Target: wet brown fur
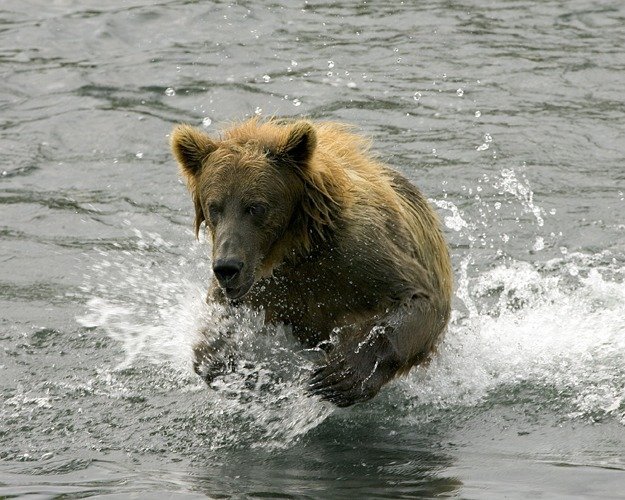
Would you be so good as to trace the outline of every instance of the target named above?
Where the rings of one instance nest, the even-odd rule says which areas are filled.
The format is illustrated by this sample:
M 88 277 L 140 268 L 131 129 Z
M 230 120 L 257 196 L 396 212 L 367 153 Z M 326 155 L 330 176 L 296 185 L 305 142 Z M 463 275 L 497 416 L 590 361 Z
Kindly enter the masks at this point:
M 224 197 L 224 190 L 237 199 L 263 200 L 287 213 L 271 214 L 260 229 L 251 224 L 240 245 L 258 249 L 258 256 L 251 251 L 250 262 L 255 262 L 254 284 L 246 295 L 233 301 L 266 310 L 266 321 L 290 324 L 296 337 L 309 346 L 339 335 L 326 363 L 312 378 L 310 390 L 342 406 L 371 398 L 385 382 L 429 358 L 449 319 L 452 282 L 450 259 L 437 216 L 421 193 L 401 175 L 374 159 L 369 152 L 369 143 L 343 124 L 253 119 L 227 129 L 217 140 L 190 126 L 177 126 L 172 135 L 172 147 L 188 186 L 196 209 L 195 228 L 197 234 L 205 219 L 213 245 L 213 259 L 236 224 L 224 231 L 207 220 L 208 201 Z M 214 281 L 210 295 L 213 300 L 228 301 Z

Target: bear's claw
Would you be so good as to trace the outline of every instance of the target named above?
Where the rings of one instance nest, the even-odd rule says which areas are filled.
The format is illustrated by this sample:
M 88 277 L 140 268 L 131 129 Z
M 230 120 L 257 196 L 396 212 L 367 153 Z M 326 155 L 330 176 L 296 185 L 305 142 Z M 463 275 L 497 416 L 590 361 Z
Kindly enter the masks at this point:
M 370 340 L 367 344 L 360 343 L 350 349 L 340 349 L 331 353 L 327 358 L 327 362 L 312 373 L 308 386 L 309 392 L 333 403 L 340 407 L 350 406 L 356 403 L 367 401 L 375 396 L 383 385 L 393 377 L 399 365 L 394 360 L 392 350 L 386 338 L 381 336 Z
M 232 353 L 222 345 L 211 345 L 206 342 L 200 342 L 194 348 L 194 353 L 193 370 L 209 385 L 219 376 L 234 372 L 236 368 L 236 359 Z
M 358 378 L 352 370 L 348 368 L 335 370 L 331 365 L 327 365 L 314 372 L 309 382 L 309 390 L 311 394 L 317 395 L 335 404 L 340 407 L 345 407 L 356 403 L 365 401 L 371 398 L 377 393 L 378 388 L 372 391 L 360 384 Z

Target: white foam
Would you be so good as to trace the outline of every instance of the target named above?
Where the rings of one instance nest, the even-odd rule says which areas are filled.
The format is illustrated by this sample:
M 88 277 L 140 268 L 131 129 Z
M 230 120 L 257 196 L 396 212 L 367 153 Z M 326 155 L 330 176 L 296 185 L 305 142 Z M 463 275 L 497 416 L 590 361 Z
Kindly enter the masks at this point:
M 497 389 L 526 383 L 553 388 L 572 403 L 571 415 L 589 415 L 593 413 L 609 413 L 623 416 L 623 385 L 625 378 L 625 284 L 606 280 L 597 270 L 589 270 L 587 276 L 580 278 L 579 286 L 572 289 L 558 276 L 538 272 L 535 267 L 527 263 L 515 263 L 509 266 L 500 266 L 471 280 L 470 296 L 475 300 L 488 295 L 491 301 L 468 308 L 471 312 L 453 322 L 438 355 L 427 370 L 419 368 L 405 383 L 407 392 L 422 404 L 433 404 L 439 407 L 479 404 Z

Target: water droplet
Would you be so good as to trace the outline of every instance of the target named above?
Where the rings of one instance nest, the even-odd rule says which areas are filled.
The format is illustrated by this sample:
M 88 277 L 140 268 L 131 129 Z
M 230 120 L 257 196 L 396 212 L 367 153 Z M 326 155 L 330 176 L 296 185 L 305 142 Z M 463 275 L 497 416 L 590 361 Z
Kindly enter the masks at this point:
M 265 83 L 268 83 L 271 79 L 271 78 L 268 74 L 264 74 L 262 78 Z
M 539 251 L 543 250 L 545 246 L 543 237 L 538 236 L 533 246 L 533 250 L 535 251 Z
M 451 210 L 451 215 L 444 217 L 444 223 L 446 227 L 455 231 L 460 231 L 467 226 L 467 224 L 460 214 L 456 206 L 449 202 L 444 202 L 440 201 L 436 203 L 440 207 L 446 209 Z
M 492 140 L 492 136 L 488 133 L 487 132 L 484 136 L 484 141 L 487 143 L 491 143 L 493 139 Z
M 417 91 L 417 92 L 414 93 L 413 98 L 415 101 L 419 101 L 422 95 L 421 93 Z
M 332 60 L 329 60 L 328 63 L 328 68 L 334 68 L 335 64 Z
M 355 82 L 351 81 L 346 84 L 348 88 L 356 88 L 357 86 L 357 84 Z
M 551 214 L 549 215 L 555 215 L 557 211 L 555 208 L 552 208 L 549 213 Z
M 298 65 L 298 62 L 294 60 L 291 60 L 291 66 L 295 67 L 296 66 Z
M 456 92 L 459 97 L 461 97 L 465 94 L 464 93 L 463 89 L 459 88 Z
M 256 115 L 260 115 L 262 112 L 262 108 L 258 107 L 255 108 L 255 113 Z
M 135 158 L 142 159 L 144 155 L 143 152 L 138 152 L 134 155 L 137 157 Z
M 301 105 L 301 101 L 299 99 L 295 98 L 294 100 L 293 98 L 293 102 L 292 100 L 294 106 L 296 106 L 296 107 Z
M 176 94 L 176 92 L 172 87 L 168 87 L 165 91 L 165 95 L 169 96 L 169 97 L 177 95 Z
M 481 117 L 481 111 L 477 110 L 476 112 L 475 110 L 475 117 L 477 118 Z
M 436 148 L 433 148 L 432 150 L 432 154 L 435 156 L 437 156 L 437 152 Z
M 9 173 L 5 170 L 6 171 L 2 171 L 2 176 L 7 176 L 8 174 Z
M 211 125 L 212 121 L 210 117 L 204 117 L 202 121 L 202 125 L 205 127 L 209 127 Z
M 568 253 L 568 249 L 565 247 L 560 247 L 559 249 L 562 254 L 565 255 Z
M 329 71 L 325 74 L 329 77 L 333 76 L 333 72 L 331 71 Z
M 400 63 L 402 60 L 401 56 L 400 58 L 399 56 L 396 61 L 398 63 Z
M 494 205 L 495 209 L 498 210 L 501 208 L 502 204 L 500 202 L 496 202 Z

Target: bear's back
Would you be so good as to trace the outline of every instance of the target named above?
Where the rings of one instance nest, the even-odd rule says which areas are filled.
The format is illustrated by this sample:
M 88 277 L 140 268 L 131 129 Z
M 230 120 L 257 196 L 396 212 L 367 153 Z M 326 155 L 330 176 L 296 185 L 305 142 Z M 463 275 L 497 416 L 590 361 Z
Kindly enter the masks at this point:
M 408 280 L 423 279 L 422 273 L 427 274 L 433 291 L 439 292 L 442 302 L 450 302 L 452 281 L 450 259 L 438 216 L 418 188 L 401 174 L 382 163 L 369 151 L 369 141 L 351 132 L 351 128 L 341 124 L 326 122 L 318 125 L 318 148 L 314 160 L 325 165 L 316 167 L 328 169 L 338 178 L 344 177 L 346 187 L 349 191 L 348 202 L 344 208 L 345 225 L 352 233 L 346 239 L 349 246 L 355 239 L 365 241 L 380 253 L 385 252 L 393 267 L 401 269 Z

